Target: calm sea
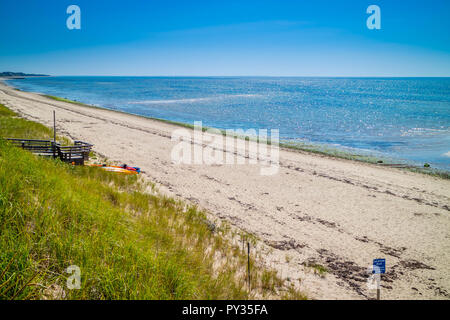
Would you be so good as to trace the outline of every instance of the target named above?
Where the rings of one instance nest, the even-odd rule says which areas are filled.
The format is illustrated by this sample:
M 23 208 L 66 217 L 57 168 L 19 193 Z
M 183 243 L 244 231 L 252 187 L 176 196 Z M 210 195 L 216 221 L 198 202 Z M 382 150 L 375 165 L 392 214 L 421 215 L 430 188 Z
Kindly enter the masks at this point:
M 232 77 L 217 78 L 177 77 L 50 77 L 46 78 L 29 78 L 21 80 L 9 80 L 10 84 L 20 89 L 58 96 L 110 109 L 119 110 L 135 114 L 188 123 L 203 121 L 203 125 L 222 129 L 251 128 L 280 129 L 280 139 L 295 143 L 310 143 L 330 147 L 344 149 L 363 154 L 371 154 L 422 165 L 427 161 L 434 167 L 450 171 L 450 78 L 266 78 Z

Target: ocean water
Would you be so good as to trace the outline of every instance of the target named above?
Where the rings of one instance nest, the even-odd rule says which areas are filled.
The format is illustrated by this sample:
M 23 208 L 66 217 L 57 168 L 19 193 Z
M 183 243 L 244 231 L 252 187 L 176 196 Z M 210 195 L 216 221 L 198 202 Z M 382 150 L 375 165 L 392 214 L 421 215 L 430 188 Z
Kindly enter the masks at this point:
M 324 78 L 210 77 L 206 78 L 192 77 L 50 77 L 9 80 L 9 84 L 23 90 L 43 93 L 62 97 L 105 108 L 146 116 L 187 123 L 202 121 L 204 126 L 226 129 L 279 129 L 281 140 L 293 143 L 308 143 L 393 159 L 395 161 L 421 165 L 426 162 L 437 168 L 450 171 L 450 78 Z

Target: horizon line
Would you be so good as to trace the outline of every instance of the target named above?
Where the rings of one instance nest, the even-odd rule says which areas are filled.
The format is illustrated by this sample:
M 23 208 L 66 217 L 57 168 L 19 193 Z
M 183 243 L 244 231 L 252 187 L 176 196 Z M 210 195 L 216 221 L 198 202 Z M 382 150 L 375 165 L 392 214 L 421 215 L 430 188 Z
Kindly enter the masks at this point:
M 450 78 L 450 75 L 444 76 L 404 76 L 380 75 L 375 76 L 367 75 L 362 76 L 358 75 L 350 75 L 348 76 L 344 75 L 340 76 L 332 75 L 327 76 L 303 75 L 125 75 L 106 75 L 102 74 L 94 75 L 72 75 L 68 74 L 54 75 L 48 75 L 46 74 L 42 76 L 23 76 L 26 77 L 159 77 L 170 78 L 181 77 L 204 78 L 218 78 L 245 77 L 252 78 L 250 77 L 258 78 L 256 77 L 263 78 Z

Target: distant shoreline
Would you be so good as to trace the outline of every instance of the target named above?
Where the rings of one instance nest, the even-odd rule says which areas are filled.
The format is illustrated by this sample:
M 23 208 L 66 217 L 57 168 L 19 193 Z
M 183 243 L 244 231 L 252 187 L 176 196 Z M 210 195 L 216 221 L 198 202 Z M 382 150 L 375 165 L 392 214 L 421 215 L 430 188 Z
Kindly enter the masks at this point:
M 9 71 L 5 72 L 0 72 L 0 78 L 15 79 L 23 79 L 27 77 L 48 77 L 51 75 L 41 74 L 31 74 L 20 72 L 12 72 Z

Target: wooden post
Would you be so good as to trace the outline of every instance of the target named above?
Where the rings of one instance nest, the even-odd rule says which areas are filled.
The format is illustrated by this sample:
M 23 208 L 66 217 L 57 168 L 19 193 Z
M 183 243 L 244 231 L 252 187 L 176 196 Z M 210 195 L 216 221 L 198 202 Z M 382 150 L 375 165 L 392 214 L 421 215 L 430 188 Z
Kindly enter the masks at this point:
M 379 280 L 377 286 L 377 300 L 381 300 L 381 291 L 380 293 L 381 289 L 381 274 L 379 274 Z
M 249 291 L 251 290 L 251 286 L 250 269 L 250 246 L 249 242 L 247 242 L 248 260 L 248 281 Z

